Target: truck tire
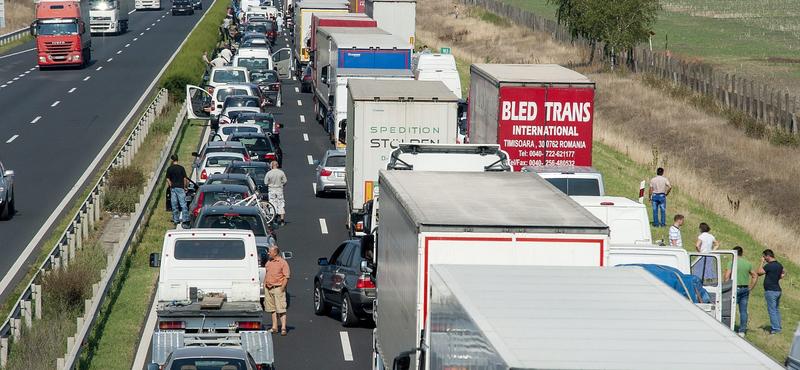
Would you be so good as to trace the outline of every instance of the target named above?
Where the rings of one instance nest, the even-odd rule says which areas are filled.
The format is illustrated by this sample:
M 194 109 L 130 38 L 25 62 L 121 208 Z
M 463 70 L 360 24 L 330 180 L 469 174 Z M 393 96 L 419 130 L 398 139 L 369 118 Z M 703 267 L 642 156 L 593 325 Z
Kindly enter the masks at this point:
M 330 306 L 325 302 L 323 290 L 317 281 L 314 285 L 314 293 L 313 297 L 314 303 L 314 314 L 322 316 L 328 314 L 330 310 Z
M 342 293 L 342 303 L 340 309 L 341 316 L 340 321 L 341 319 L 342 326 L 347 327 L 353 326 L 359 322 L 358 318 L 355 314 L 353 306 L 348 293 L 346 291 Z

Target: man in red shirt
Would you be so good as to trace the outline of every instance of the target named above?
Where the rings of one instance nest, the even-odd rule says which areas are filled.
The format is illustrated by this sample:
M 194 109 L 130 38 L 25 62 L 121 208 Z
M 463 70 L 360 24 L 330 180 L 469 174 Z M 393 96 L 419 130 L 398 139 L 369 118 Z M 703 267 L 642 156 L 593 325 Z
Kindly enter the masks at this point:
M 281 255 L 279 248 L 274 245 L 269 248 L 268 254 L 270 258 L 266 265 L 265 290 L 265 305 L 266 311 L 271 313 L 272 321 L 272 326 L 270 330 L 273 334 L 278 331 L 278 325 L 277 318 L 280 317 L 281 327 L 282 328 L 280 332 L 283 337 L 287 334 L 286 313 L 287 304 L 286 295 L 286 288 L 290 275 L 290 271 L 288 263 Z

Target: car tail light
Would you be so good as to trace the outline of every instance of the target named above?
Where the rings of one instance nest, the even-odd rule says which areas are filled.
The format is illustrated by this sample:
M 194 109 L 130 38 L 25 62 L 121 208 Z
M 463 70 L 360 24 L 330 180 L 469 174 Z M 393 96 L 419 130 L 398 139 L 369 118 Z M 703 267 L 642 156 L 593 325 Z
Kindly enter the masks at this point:
M 273 91 L 279 91 L 280 89 L 281 83 L 271 84 L 270 89 Z
M 223 216 L 226 217 L 236 217 L 240 215 L 241 214 L 235 213 L 224 213 Z
M 360 276 L 356 284 L 356 288 L 359 289 L 372 289 L 376 288 L 375 284 L 369 276 Z
M 332 175 L 332 171 L 326 168 L 323 168 L 320 172 L 320 176 L 326 177 Z
M 197 206 L 192 210 L 193 216 L 197 217 L 204 201 L 204 194 L 202 191 L 200 194 L 199 192 Z
M 250 155 L 246 153 L 245 155 L 244 153 L 244 161 L 249 161 L 251 160 Z
M 358 221 L 355 225 L 355 231 L 362 232 L 364 229 L 364 222 L 362 221 Z
M 270 161 L 274 160 L 278 160 L 277 159 L 274 153 L 266 153 L 268 154 L 264 154 L 263 158 L 266 160 L 270 160 Z
M 164 330 L 172 330 L 185 329 L 185 322 L 181 321 L 162 321 L 164 322 L 159 322 L 159 329 Z
M 280 128 L 277 122 L 273 122 L 273 125 L 272 130 L 273 134 L 279 134 L 280 132 Z
M 208 176 L 206 169 L 203 169 L 200 176 L 200 179 L 205 180 L 209 177 Z
M 239 321 L 241 322 L 237 322 L 238 329 L 241 330 L 260 330 L 262 327 L 261 323 L 257 321 Z

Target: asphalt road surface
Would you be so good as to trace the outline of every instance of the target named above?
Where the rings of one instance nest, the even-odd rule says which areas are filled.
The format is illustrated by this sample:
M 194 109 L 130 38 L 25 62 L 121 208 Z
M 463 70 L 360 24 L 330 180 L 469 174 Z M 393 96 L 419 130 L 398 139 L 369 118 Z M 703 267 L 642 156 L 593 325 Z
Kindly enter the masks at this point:
M 15 264 L 23 267 L 18 275 L 24 275 L 27 264 L 17 262 L 29 243 L 97 156 L 159 72 L 204 12 L 198 11 L 192 16 L 169 16 L 168 5 L 159 11 L 135 11 L 130 16 L 128 33 L 115 36 L 93 36 L 92 64 L 84 69 L 51 70 L 39 71 L 36 67 L 36 54 L 31 41 L 0 56 L 0 107 L 4 107 L 4 116 L 0 124 L 0 159 L 7 168 L 16 171 L 16 214 L 11 221 L 0 221 L 0 276 L 5 284 L 0 284 L 0 294 L 7 283 L 11 288 L 17 280 L 9 272 Z M 35 258 L 38 251 L 29 254 Z M 207 0 L 204 9 L 211 3 Z

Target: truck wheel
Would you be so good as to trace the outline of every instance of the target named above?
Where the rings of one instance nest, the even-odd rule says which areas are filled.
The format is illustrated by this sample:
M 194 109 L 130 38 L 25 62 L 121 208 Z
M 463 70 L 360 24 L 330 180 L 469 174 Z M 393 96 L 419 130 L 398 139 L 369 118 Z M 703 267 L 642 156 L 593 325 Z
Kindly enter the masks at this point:
M 314 310 L 315 314 L 320 316 L 325 315 L 330 311 L 330 306 L 325 302 L 324 298 L 324 294 L 322 289 L 318 281 L 314 286 L 314 294 L 313 298 L 314 300 Z
M 340 310 L 341 316 L 340 320 L 344 327 L 350 327 L 354 325 L 358 322 L 358 318 L 355 314 L 354 309 L 348 293 L 346 291 L 342 293 L 342 302 Z

